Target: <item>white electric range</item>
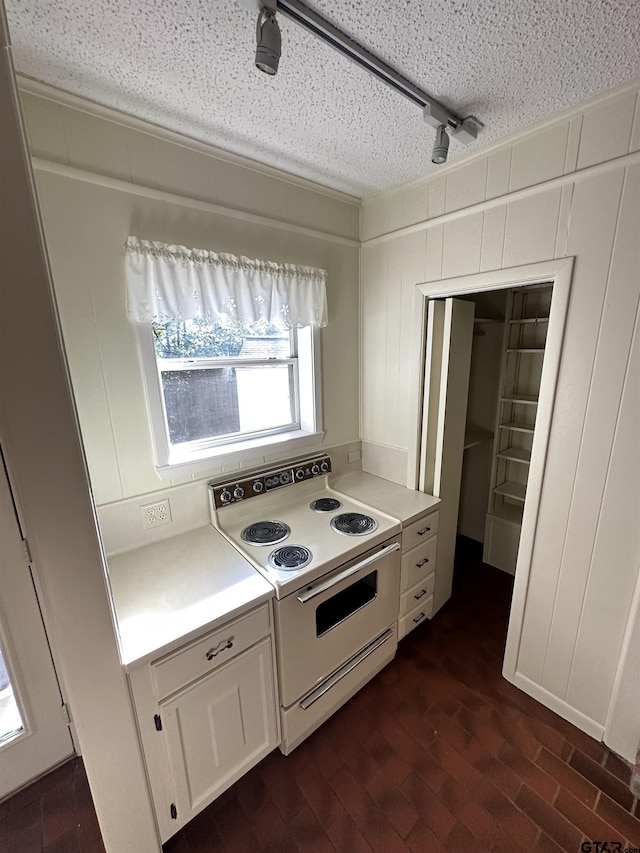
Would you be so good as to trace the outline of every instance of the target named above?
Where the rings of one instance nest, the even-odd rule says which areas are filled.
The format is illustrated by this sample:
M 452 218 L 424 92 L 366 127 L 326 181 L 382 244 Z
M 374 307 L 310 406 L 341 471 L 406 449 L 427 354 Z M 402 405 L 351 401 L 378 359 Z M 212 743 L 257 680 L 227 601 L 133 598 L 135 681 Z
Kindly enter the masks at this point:
M 238 479 L 210 484 L 212 523 L 275 588 L 276 600 L 274 606 L 283 738 L 282 751 L 288 753 L 393 658 L 396 649 L 400 574 L 400 521 L 336 491 L 328 486 L 332 460 L 326 454 L 244 474 Z

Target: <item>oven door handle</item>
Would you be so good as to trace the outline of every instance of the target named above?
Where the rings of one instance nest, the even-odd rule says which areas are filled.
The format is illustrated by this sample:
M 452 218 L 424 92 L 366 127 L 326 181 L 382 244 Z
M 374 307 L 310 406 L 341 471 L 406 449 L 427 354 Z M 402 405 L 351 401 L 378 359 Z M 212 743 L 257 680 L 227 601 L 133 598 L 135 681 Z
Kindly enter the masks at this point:
M 305 711 L 323 696 L 333 687 L 388 640 L 394 636 L 392 629 L 387 629 L 386 631 L 344 664 L 335 672 L 324 680 L 315 688 L 311 692 L 307 694 L 299 701 L 299 706 Z
M 305 603 L 331 588 L 343 580 L 351 576 L 380 559 L 395 551 L 400 550 L 400 543 L 396 541 L 352 567 L 315 586 L 308 587 L 306 591 L 297 596 L 299 602 Z

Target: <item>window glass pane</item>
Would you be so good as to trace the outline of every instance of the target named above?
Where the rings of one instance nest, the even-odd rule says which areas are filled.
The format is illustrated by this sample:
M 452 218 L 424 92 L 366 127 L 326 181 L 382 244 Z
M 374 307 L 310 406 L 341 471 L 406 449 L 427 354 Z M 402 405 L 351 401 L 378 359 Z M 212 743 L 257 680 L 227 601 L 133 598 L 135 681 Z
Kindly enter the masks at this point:
M 160 359 L 175 358 L 234 358 L 245 359 L 286 358 L 292 355 L 291 348 L 291 337 L 289 331 L 282 327 L 262 321 L 252 323 L 232 324 L 213 323 L 200 319 L 192 320 L 174 320 L 163 324 L 153 323 L 155 355 Z
M 1 743 L 22 732 L 24 727 L 15 697 L 1 649 L 0 652 L 0 743 Z
M 291 424 L 295 419 L 292 391 L 293 365 L 275 365 L 271 366 L 209 368 L 175 371 L 162 371 L 163 391 L 171 444 L 267 430 Z
M 294 411 L 294 403 L 291 392 L 291 375 L 293 368 L 290 364 L 274 367 L 265 366 L 255 367 L 245 367 L 236 369 L 238 396 L 238 406 L 241 432 L 254 432 L 289 425 L 295 420 Z

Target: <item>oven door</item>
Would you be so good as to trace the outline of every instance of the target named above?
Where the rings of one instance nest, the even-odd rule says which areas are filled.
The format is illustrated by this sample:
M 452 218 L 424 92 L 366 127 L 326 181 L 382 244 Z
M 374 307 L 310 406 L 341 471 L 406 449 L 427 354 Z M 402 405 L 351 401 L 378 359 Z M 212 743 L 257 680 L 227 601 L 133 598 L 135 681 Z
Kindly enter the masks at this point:
M 281 703 L 286 708 L 298 700 L 395 622 L 398 616 L 400 569 L 400 541 L 396 538 L 379 545 L 339 568 L 275 603 Z

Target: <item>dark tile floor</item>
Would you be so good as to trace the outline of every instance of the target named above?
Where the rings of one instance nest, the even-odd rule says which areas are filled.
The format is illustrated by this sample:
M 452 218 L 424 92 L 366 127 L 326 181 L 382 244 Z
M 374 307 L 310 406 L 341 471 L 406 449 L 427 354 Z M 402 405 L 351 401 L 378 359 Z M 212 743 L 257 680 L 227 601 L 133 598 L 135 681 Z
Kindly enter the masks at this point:
M 456 571 L 455 595 L 436 617 L 402 641 L 395 661 L 289 757 L 273 752 L 165 845 L 165 853 L 238 853 L 242 851 L 385 851 L 506 851 L 579 851 L 583 842 L 609 841 L 609 850 L 640 847 L 640 806 L 628 789 L 629 769 L 605 748 L 506 682 L 500 674 L 511 589 L 510 577 L 480 563 L 466 547 Z M 12 853 L 102 851 L 81 764 L 75 761 L 0 806 L 0 850 Z
M 0 804 L 0 852 L 9 853 L 105 853 L 83 764 L 81 758 L 75 758 Z

